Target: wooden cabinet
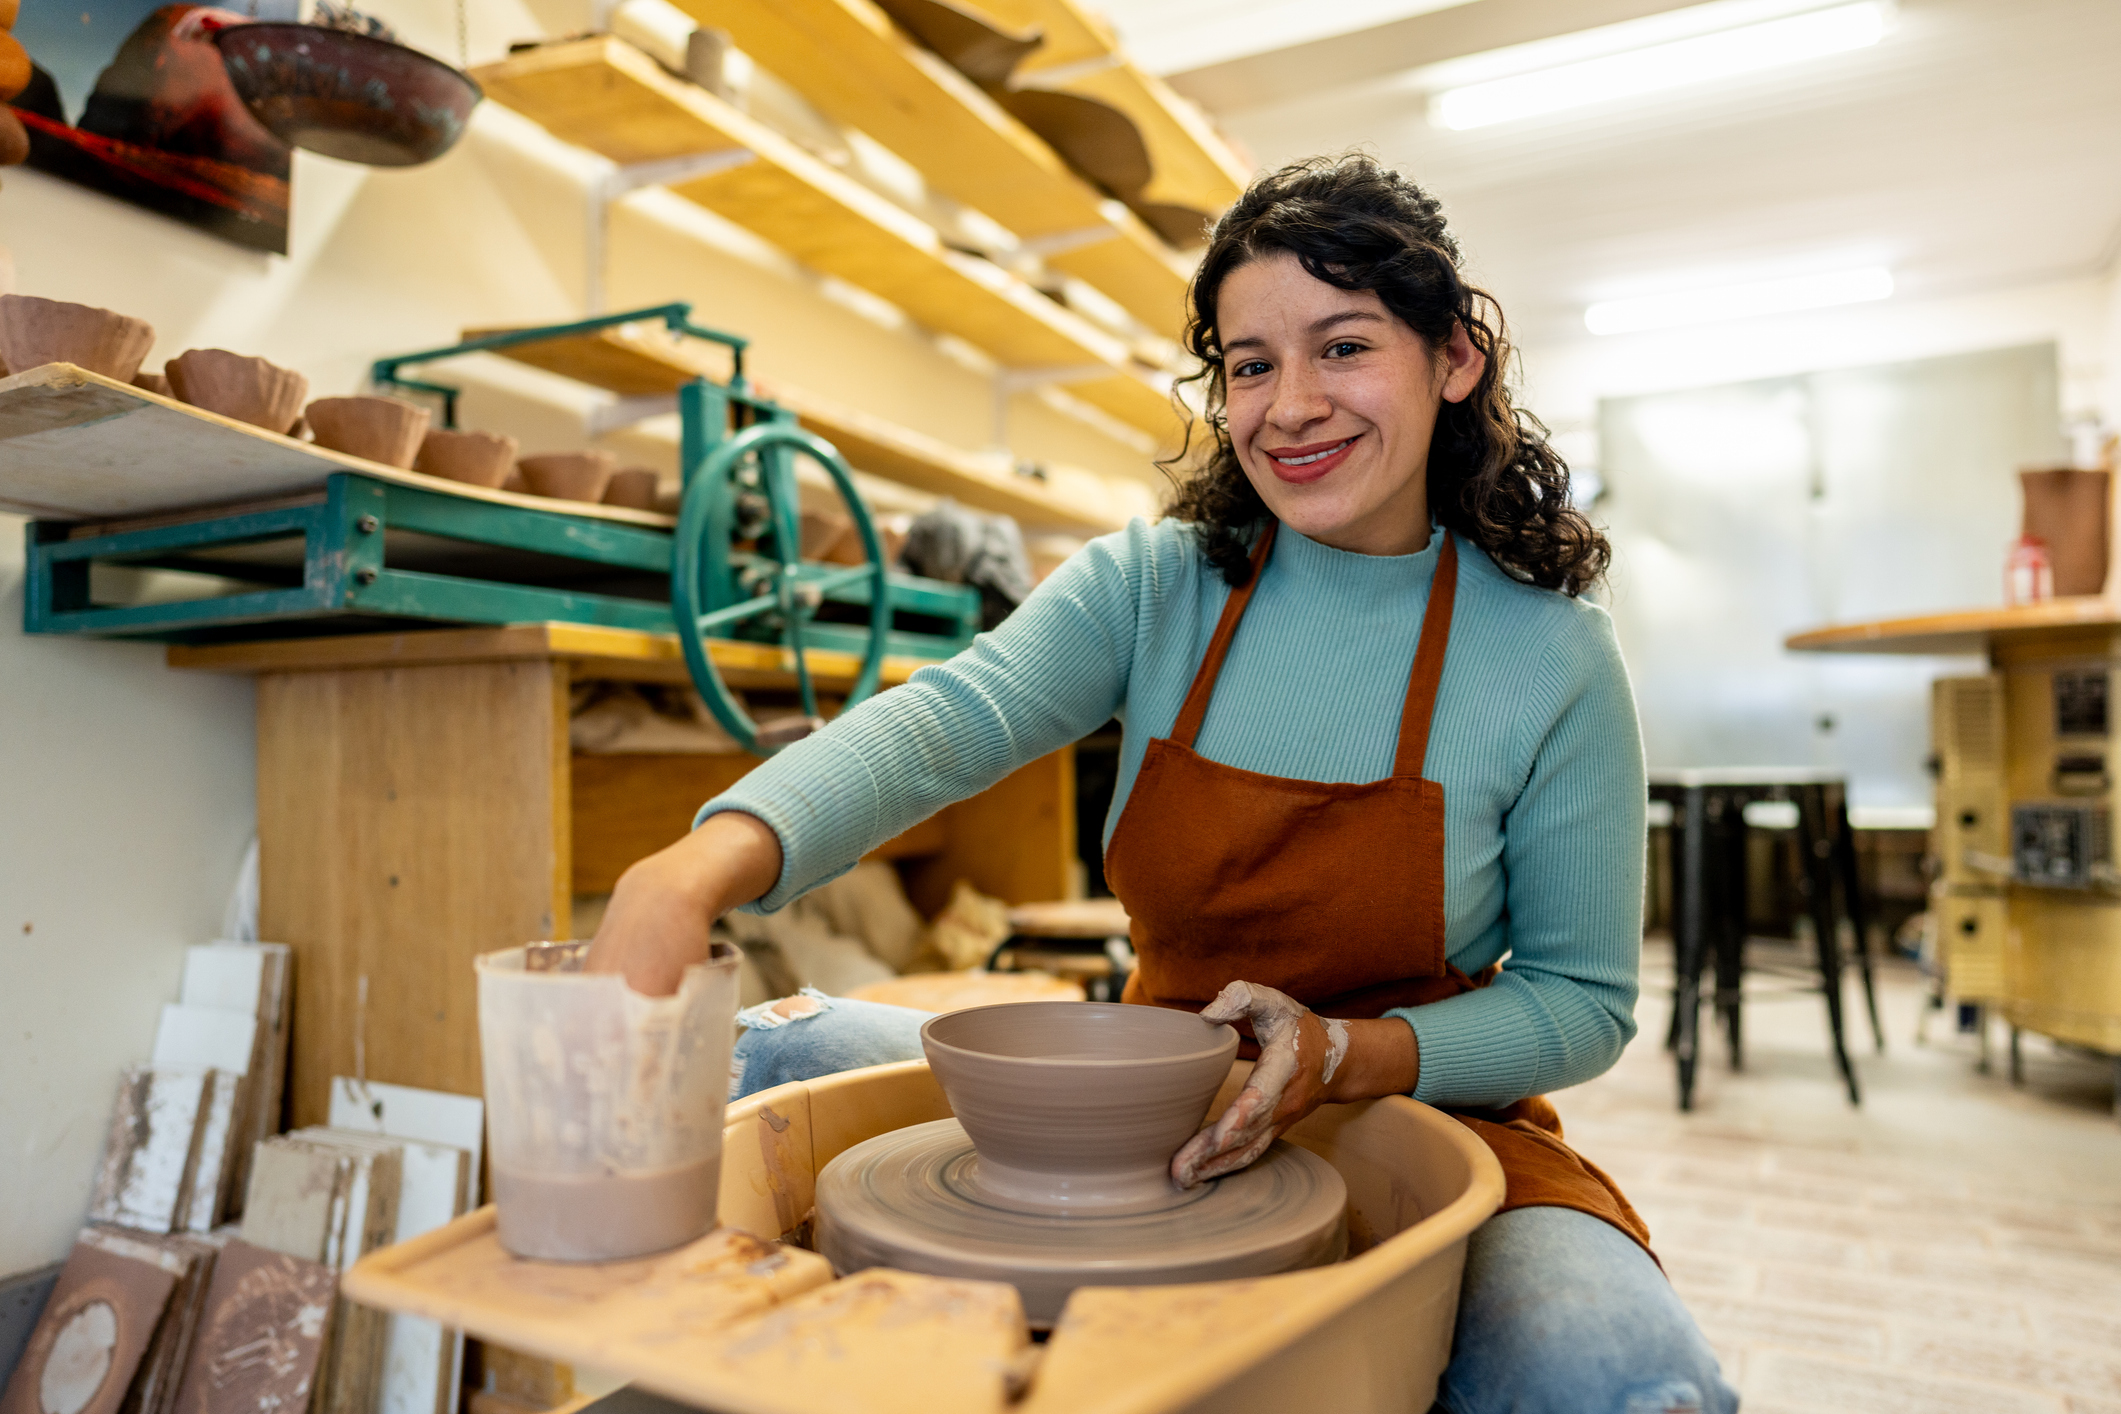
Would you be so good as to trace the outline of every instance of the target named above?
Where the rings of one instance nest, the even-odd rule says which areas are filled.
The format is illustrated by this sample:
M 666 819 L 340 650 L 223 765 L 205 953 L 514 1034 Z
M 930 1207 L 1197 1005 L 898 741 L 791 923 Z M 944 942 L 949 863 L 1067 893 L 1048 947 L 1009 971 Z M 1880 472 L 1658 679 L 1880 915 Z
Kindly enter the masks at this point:
M 481 1089 L 472 958 L 483 952 L 568 933 L 574 894 L 607 892 L 628 862 L 681 836 L 698 805 L 758 763 L 749 756 L 572 756 L 568 738 L 570 689 L 582 680 L 686 681 L 674 642 L 654 635 L 553 624 L 170 649 L 173 667 L 257 675 L 260 934 L 292 946 L 296 980 L 289 1090 L 294 1125 L 326 1122 L 330 1077 L 343 1074 L 476 1095 Z M 915 905 L 932 914 L 958 877 L 1011 904 L 1067 897 L 1075 846 L 1073 751 L 1063 750 L 1025 767 L 981 795 L 947 808 L 878 852 L 899 861 Z M 775 686 L 783 676 L 777 649 L 717 644 L 721 666 L 738 685 Z M 812 669 L 827 689 L 853 666 L 845 655 L 813 654 Z M 901 682 L 916 664 L 888 662 L 885 682 Z

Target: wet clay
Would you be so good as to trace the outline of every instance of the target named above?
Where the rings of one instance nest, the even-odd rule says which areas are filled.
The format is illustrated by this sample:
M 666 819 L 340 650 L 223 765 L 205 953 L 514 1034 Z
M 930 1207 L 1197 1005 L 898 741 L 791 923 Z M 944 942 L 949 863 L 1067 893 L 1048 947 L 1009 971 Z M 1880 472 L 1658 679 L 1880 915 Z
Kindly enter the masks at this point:
M 595 1175 L 549 1175 L 521 1172 L 496 1164 L 492 1170 L 501 1244 L 517 1256 L 553 1261 L 597 1261 L 635 1257 L 669 1249 L 700 1237 L 715 1224 L 720 1164 L 719 1152 L 704 1160 L 663 1169 Z
M 1172 1154 L 1199 1128 L 1238 1048 L 1236 1032 L 1187 1012 L 1119 1004 L 1038 1002 L 972 1008 L 932 1018 L 920 1033 L 930 1066 L 980 1157 L 973 1182 L 989 1202 L 1026 1212 L 1134 1212 L 1170 1208 L 1178 1196 L 1167 1172 Z
M 283 435 L 300 415 L 309 388 L 307 377 L 261 358 L 245 356 L 219 349 L 192 349 L 165 364 L 165 375 L 175 397 L 186 403 Z
M 316 400 L 308 405 L 304 415 L 318 445 L 389 466 L 410 469 L 429 425 L 430 415 L 427 409 L 389 397 L 336 397 Z
M 0 295 L 0 357 L 9 373 L 20 373 L 49 363 L 66 362 L 124 383 L 131 383 L 154 340 L 154 330 L 148 323 L 107 309 L 23 295 Z
M 1152 1212 L 1026 1213 L 992 1205 L 974 1178 L 984 1160 L 956 1120 L 942 1120 L 894 1131 L 856 1145 L 831 1161 L 817 1178 L 817 1249 L 843 1275 L 876 1265 L 948 1277 L 1008 1282 L 1018 1287 L 1029 1322 L 1049 1327 L 1076 1287 L 1167 1285 L 1270 1275 L 1335 1262 L 1346 1256 L 1346 1185 L 1337 1170 L 1314 1154 L 1279 1140 L 1250 1168 L 1178 1195 L 1175 1206 Z

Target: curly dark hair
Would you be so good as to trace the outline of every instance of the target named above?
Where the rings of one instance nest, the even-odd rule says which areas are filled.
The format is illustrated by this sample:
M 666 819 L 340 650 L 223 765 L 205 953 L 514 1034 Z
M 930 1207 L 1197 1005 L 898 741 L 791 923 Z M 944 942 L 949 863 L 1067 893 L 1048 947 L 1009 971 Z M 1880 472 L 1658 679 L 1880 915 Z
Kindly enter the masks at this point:
M 1433 196 L 1367 155 L 1356 153 L 1295 163 L 1257 180 L 1218 222 L 1191 286 L 1186 346 L 1201 361 L 1210 441 L 1204 461 L 1183 476 L 1176 470 L 1192 451 L 1194 426 L 1190 418 L 1185 448 L 1160 465 L 1177 485 L 1168 513 L 1193 524 L 1206 556 L 1234 587 L 1251 575 L 1246 540 L 1270 512 L 1240 466 L 1227 430 L 1223 362 L 1217 334 L 1217 303 L 1222 283 L 1238 267 L 1281 252 L 1293 254 L 1311 276 L 1344 290 L 1370 291 L 1432 349 L 1441 349 L 1458 324 L 1487 359 L 1483 374 L 1467 399 L 1440 407 L 1426 468 L 1428 505 L 1439 522 L 1477 544 L 1513 578 L 1574 596 L 1599 582 L 1610 562 L 1610 543 L 1569 500 L 1569 469 L 1546 441 L 1546 428 L 1513 402 L 1503 373 L 1512 351 L 1494 298 L 1462 279 L 1459 249 Z

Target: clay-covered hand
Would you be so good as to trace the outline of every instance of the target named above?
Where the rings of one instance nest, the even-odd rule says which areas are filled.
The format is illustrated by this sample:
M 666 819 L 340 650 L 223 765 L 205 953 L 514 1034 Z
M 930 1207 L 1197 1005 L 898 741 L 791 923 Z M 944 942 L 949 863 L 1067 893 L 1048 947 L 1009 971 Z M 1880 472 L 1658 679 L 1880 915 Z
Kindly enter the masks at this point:
M 1277 1137 L 1328 1097 L 1327 1088 L 1349 1045 L 1347 1023 L 1319 1017 L 1282 991 L 1239 980 L 1226 986 L 1200 1014 L 1206 1021 L 1225 1023 L 1248 1021 L 1261 1053 L 1241 1093 L 1212 1125 L 1196 1134 L 1171 1160 L 1171 1176 L 1182 1189 L 1242 1169 L 1262 1156 Z
M 621 973 L 631 988 L 651 997 L 675 993 L 687 966 L 707 959 L 711 950 L 710 927 L 724 912 L 767 893 L 777 879 L 782 863 L 778 837 L 756 817 L 734 811 L 717 814 L 675 844 L 630 866 L 618 881 L 584 964 L 584 971 Z

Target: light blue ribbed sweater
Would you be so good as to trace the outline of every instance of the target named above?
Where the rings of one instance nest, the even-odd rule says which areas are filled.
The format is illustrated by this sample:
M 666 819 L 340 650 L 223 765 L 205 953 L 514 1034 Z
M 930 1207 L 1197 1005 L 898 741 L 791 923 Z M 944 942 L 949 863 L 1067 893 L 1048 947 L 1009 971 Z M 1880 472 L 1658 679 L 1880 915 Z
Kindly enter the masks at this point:
M 1513 581 L 1461 537 L 1459 590 L 1424 774 L 1445 787 L 1447 957 L 1470 974 L 1506 957 L 1501 978 L 1485 990 L 1398 1014 L 1419 1034 L 1419 1099 L 1443 1105 L 1499 1105 L 1582 1082 L 1608 1069 L 1634 1031 L 1645 851 L 1645 775 L 1633 700 L 1609 616 L 1597 606 Z M 699 813 L 741 809 L 773 827 L 785 852 L 782 875 L 754 910 L 775 910 L 932 813 L 1118 717 L 1125 730 L 1108 843 L 1151 737 L 1168 736 L 1229 592 L 1182 523 L 1137 521 L 1074 555 L 998 628 L 948 663 L 926 668 L 773 758 Z M 1251 771 L 1323 782 L 1368 782 L 1391 774 L 1400 714 L 1441 537 L 1419 554 L 1384 558 L 1338 551 L 1283 528 L 1223 670 L 1195 748 L 1208 759 Z

